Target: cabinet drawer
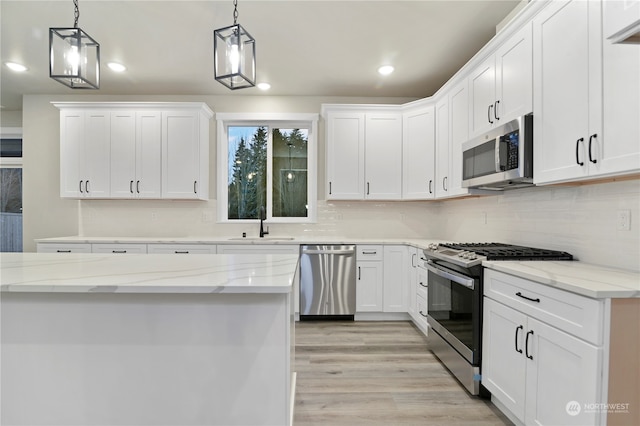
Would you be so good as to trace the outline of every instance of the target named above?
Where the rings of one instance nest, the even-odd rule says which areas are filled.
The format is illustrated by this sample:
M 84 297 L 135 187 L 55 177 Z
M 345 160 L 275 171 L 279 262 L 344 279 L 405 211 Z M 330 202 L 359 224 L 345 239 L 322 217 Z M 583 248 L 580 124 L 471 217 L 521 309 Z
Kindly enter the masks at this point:
M 217 250 L 216 251 L 217 246 L 209 244 L 149 244 L 146 251 L 150 254 L 216 254 Z
M 91 244 L 85 243 L 37 243 L 37 252 L 40 253 L 91 253 Z
M 426 334 L 427 326 L 427 298 L 425 297 L 418 291 L 416 302 L 416 313 L 415 317 L 420 326 Z
M 383 260 L 383 245 L 357 245 L 357 261 L 367 261 L 369 260 L 374 261 L 379 261 Z
M 496 271 L 484 269 L 484 295 L 490 298 L 503 303 L 530 316 L 580 338 L 597 345 L 603 344 L 603 333 L 602 326 L 604 319 L 604 302 L 561 290 L 539 283 Z
M 103 253 L 126 254 L 142 254 L 147 253 L 147 248 L 146 244 L 116 244 L 101 243 L 97 244 L 92 244 L 92 253 Z

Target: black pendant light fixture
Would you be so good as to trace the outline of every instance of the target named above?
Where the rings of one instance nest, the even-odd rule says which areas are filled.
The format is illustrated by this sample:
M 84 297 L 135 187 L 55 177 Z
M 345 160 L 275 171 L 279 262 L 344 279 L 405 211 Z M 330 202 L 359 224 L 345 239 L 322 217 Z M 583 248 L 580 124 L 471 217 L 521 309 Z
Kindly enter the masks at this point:
M 73 89 L 99 89 L 100 69 L 100 44 L 78 27 L 79 10 L 78 5 L 78 0 L 73 0 L 74 6 L 74 28 L 49 28 L 49 69 L 51 78 Z
M 234 25 L 218 29 L 214 31 L 214 59 L 215 79 L 227 87 L 232 90 L 255 86 L 256 77 L 255 44 L 255 40 L 241 25 L 237 24 L 238 13 L 237 8 L 237 0 L 234 0 L 234 13 L 233 11 Z

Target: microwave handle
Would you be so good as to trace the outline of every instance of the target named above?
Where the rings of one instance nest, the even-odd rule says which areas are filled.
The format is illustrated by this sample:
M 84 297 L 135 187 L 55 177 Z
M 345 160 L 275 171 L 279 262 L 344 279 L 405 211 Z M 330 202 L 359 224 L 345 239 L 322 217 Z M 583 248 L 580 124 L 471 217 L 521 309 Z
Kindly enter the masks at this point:
M 495 169 L 496 173 L 503 172 L 507 170 L 508 153 L 508 143 L 504 136 L 498 136 L 495 141 Z
M 443 278 L 448 279 L 456 283 L 464 286 L 471 289 L 475 288 L 474 279 L 463 276 L 458 275 L 435 266 L 431 263 L 427 263 L 426 268 L 431 272 Z

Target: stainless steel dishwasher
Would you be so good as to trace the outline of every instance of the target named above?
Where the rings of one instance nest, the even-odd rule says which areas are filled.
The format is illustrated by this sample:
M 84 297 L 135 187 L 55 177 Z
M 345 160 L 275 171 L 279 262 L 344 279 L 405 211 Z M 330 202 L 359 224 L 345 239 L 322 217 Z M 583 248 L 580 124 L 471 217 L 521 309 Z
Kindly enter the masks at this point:
M 300 320 L 337 319 L 348 319 L 353 320 L 356 307 L 356 245 L 307 245 L 301 246 L 300 265 Z

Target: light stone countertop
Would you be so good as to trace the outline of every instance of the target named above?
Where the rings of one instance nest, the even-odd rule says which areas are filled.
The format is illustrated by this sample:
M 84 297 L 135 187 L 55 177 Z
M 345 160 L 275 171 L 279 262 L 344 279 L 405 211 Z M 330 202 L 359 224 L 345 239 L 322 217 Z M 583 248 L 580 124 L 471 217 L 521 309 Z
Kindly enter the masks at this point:
M 599 299 L 608 298 L 640 298 L 640 273 L 604 267 L 577 261 L 483 261 L 483 267 L 513 275 L 577 294 Z
M 4 292 L 137 293 L 287 293 L 292 291 L 292 286 L 298 263 L 298 255 L 221 255 L 198 254 L 186 256 L 178 256 L 171 254 L 134 254 L 119 256 L 90 253 L 71 253 L 63 255 L 55 253 L 1 253 L 0 258 L 0 290 Z

